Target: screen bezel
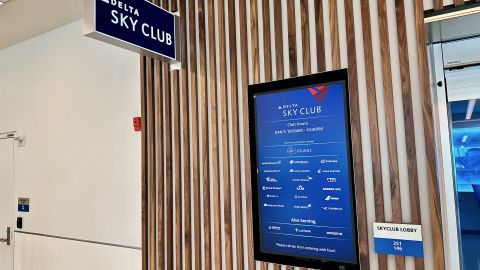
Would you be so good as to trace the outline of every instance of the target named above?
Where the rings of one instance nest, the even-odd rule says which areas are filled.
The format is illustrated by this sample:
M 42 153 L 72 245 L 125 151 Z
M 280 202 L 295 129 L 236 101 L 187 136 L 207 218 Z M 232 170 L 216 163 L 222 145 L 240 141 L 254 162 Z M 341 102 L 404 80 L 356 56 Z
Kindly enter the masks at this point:
M 356 202 L 356 193 L 354 181 L 353 160 L 352 149 L 350 108 L 348 74 L 347 68 L 339 70 L 303 76 L 265 83 L 250 85 L 248 87 L 249 127 L 250 143 L 251 186 L 252 196 L 253 231 L 254 241 L 254 259 L 260 261 L 302 267 L 329 269 L 356 270 L 360 269 L 359 258 L 358 230 Z M 271 92 L 286 91 L 304 88 L 314 85 L 323 85 L 335 82 L 343 82 L 345 86 L 343 90 L 344 97 L 345 127 L 347 146 L 347 152 L 350 188 L 350 202 L 352 210 L 353 234 L 356 262 L 347 262 L 333 261 L 316 258 L 298 256 L 294 254 L 286 255 L 263 252 L 260 247 L 261 243 L 261 234 L 259 202 L 259 196 L 257 172 L 258 165 L 257 146 L 256 110 L 254 97 L 259 94 L 267 94 Z

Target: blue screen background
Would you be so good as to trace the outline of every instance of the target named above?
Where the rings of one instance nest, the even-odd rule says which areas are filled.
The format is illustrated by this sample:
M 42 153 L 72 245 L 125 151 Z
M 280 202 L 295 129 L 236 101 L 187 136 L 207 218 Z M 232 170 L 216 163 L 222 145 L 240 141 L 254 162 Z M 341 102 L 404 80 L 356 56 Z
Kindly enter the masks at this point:
M 258 94 L 254 98 L 257 139 L 257 173 L 261 252 L 281 254 L 345 262 L 356 262 L 355 240 L 350 185 L 347 128 L 345 117 L 344 82 L 325 85 L 329 89 L 322 93 L 315 87 L 313 92 L 308 88 Z

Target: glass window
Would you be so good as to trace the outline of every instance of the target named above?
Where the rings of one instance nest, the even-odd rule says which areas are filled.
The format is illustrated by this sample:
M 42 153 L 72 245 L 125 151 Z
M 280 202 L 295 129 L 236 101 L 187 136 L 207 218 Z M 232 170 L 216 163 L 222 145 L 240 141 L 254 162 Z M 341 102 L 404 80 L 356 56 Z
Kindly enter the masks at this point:
M 455 187 L 456 191 L 458 220 L 458 225 L 460 246 L 462 253 L 462 259 L 463 269 L 480 269 L 480 254 L 479 250 L 480 246 L 480 99 L 472 99 L 470 100 L 465 100 L 449 102 L 451 125 L 452 157 L 454 168 Z

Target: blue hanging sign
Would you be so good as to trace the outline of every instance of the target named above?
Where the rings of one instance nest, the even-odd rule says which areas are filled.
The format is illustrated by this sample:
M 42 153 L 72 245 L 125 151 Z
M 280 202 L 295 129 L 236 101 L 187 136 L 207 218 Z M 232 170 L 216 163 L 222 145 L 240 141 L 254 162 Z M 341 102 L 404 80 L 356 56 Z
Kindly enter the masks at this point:
M 396 255 L 399 256 L 404 256 L 423 257 L 423 246 L 421 225 L 400 224 L 378 223 L 373 223 L 374 233 L 374 244 L 376 253 Z
M 172 63 L 181 61 L 180 56 L 180 41 L 179 37 L 180 21 L 178 16 L 147 1 L 143 0 L 84 0 L 84 34 L 89 37 L 142 54 L 167 62 Z

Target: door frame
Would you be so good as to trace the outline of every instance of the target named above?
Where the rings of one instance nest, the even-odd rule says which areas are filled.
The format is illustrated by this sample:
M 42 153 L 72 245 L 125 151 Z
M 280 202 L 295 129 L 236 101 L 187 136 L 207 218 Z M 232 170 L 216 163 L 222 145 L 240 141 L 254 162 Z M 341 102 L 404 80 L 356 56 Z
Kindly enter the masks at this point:
M 461 251 L 458 234 L 459 234 L 458 227 L 457 196 L 456 196 L 451 147 L 451 133 L 450 135 L 451 123 L 449 113 L 446 83 L 444 71 L 442 43 L 438 43 L 428 45 L 428 57 L 430 69 L 430 76 L 432 92 L 432 98 L 435 134 L 436 151 L 440 201 L 444 247 L 445 261 L 446 269 L 462 269 L 461 256 Z
M 12 226 L 10 228 L 10 236 L 11 242 L 10 246 L 12 250 L 12 270 L 16 269 L 15 268 L 15 214 L 15 209 L 13 209 L 13 214 L 11 222 Z M 14 147 L 15 145 L 15 141 L 19 141 L 19 137 L 16 136 L 18 132 L 14 131 L 10 131 L 6 132 L 0 132 L 0 141 L 7 140 L 12 140 L 12 143 Z M 13 173 L 12 177 L 13 191 L 12 189 L 13 194 L 11 199 L 13 200 L 13 205 L 15 205 L 15 178 Z M 14 149 L 13 150 L 12 155 L 12 159 L 14 159 Z M 0 228 L 0 231 L 3 231 L 3 228 Z M 14 160 L 13 161 L 13 167 L 14 165 Z M 12 169 L 14 170 L 14 166 Z

